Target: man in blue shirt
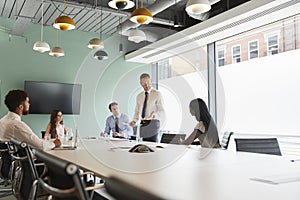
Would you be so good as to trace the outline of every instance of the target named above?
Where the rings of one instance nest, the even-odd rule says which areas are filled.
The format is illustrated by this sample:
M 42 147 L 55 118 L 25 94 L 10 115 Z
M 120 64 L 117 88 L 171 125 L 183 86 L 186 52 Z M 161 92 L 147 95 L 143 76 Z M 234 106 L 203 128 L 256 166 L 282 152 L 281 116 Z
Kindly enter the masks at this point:
M 132 136 L 132 127 L 128 124 L 130 123 L 130 119 L 128 115 L 120 112 L 119 109 L 118 104 L 117 102 L 113 102 L 109 104 L 109 109 L 112 114 L 111 116 L 107 117 L 106 122 L 105 132 L 101 132 L 100 136 L 110 135 L 111 131 L 113 137 L 123 137 L 128 138 L 131 134 Z

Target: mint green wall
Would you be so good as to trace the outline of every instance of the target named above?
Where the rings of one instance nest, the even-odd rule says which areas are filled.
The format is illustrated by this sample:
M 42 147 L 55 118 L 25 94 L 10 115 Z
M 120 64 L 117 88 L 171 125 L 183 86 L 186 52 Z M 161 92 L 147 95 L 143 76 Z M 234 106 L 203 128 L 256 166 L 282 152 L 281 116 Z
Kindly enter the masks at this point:
M 41 54 L 32 50 L 33 44 L 40 39 L 40 26 L 36 25 L 30 25 L 26 31 L 24 37 L 12 36 L 10 40 L 8 33 L 0 32 L 0 47 L 1 51 L 0 56 L 1 63 L 0 68 L 0 86 L 1 96 L 0 117 L 7 113 L 7 109 L 3 103 L 6 93 L 12 89 L 23 89 L 25 80 L 46 81 L 68 83 L 78 83 L 82 84 L 81 115 L 64 115 L 64 121 L 66 126 L 79 129 L 81 136 L 97 136 L 100 131 L 104 129 L 105 122 L 105 118 L 110 114 L 107 108 L 108 105 L 113 99 L 119 102 L 121 110 L 132 116 L 135 102 L 135 96 L 141 89 L 139 85 L 139 74 L 150 71 L 150 66 L 136 63 L 125 62 L 124 56 L 118 52 L 119 40 L 119 36 L 115 35 L 105 39 L 105 49 L 109 56 L 109 60 L 99 61 L 94 59 L 93 55 L 96 50 L 91 50 L 86 47 L 89 40 L 94 37 L 98 37 L 98 34 L 87 33 L 74 30 L 66 32 L 58 31 L 51 27 L 44 27 L 44 40 L 48 42 L 51 47 L 57 45 L 63 48 L 65 52 L 65 57 L 57 58 L 52 57 L 45 53 Z M 23 116 L 23 119 L 38 135 L 41 130 L 44 130 L 49 120 L 49 115 L 31 115 Z M 14 22 L 13 20 L 0 19 L 0 26 L 11 28 Z

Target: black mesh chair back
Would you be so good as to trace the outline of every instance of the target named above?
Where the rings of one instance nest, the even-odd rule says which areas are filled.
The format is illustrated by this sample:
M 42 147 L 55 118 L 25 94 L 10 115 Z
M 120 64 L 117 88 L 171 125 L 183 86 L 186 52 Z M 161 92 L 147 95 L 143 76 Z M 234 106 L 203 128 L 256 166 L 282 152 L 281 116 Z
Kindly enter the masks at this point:
M 108 193 L 112 196 L 113 196 L 115 200 L 143 200 L 141 199 L 148 200 L 162 200 L 163 198 L 157 196 L 141 189 L 134 186 L 129 183 L 119 179 L 119 178 L 114 177 L 110 177 L 110 178 L 105 179 L 105 188 Z
M 185 140 L 186 135 L 184 134 L 175 134 L 163 133 L 161 137 L 161 141 L 159 142 L 163 143 L 176 144 L 178 144 Z
M 225 131 L 223 135 L 223 137 L 221 141 L 221 144 L 220 144 L 223 149 L 227 149 L 230 141 L 230 139 L 233 134 L 233 132 Z
M 92 199 L 93 193 L 89 195 L 85 189 L 85 185 L 82 180 L 80 174 L 79 168 L 75 165 L 53 156 L 42 151 L 37 150 L 33 150 L 34 155 L 36 156 L 38 160 L 43 161 L 47 170 L 46 174 L 44 178 L 39 178 L 39 185 L 53 196 L 53 199 L 61 199 L 65 200 L 70 199 L 75 200 L 73 199 L 83 200 Z
M 282 156 L 280 149 L 277 139 L 278 138 L 235 138 L 236 146 L 236 150 L 239 151 L 256 153 L 269 154 Z
M 1 186 L 2 184 L 5 188 L 0 189 L 0 199 L 10 195 L 12 195 L 12 190 L 11 186 L 9 182 L 10 181 L 10 177 L 11 161 L 12 163 L 11 157 L 9 153 L 8 147 L 6 142 L 4 142 L 0 141 L 0 178 L 2 179 Z
M 37 191 L 38 187 L 37 183 L 38 177 L 38 173 L 35 166 L 34 161 L 30 147 L 25 143 L 14 139 L 11 139 L 8 145 L 9 145 L 10 153 L 13 160 L 13 169 L 12 182 L 14 195 L 18 198 L 25 199 L 36 199 Z

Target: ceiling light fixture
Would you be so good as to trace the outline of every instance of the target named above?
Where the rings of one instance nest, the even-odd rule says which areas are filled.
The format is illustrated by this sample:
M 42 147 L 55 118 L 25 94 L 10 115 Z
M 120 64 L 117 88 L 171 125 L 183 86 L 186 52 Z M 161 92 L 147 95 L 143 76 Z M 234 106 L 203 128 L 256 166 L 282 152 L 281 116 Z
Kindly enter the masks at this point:
M 50 50 L 50 47 L 48 43 L 44 41 L 43 40 L 43 12 L 44 14 L 43 9 L 43 0 L 42 0 L 41 11 L 42 9 L 41 25 L 41 40 L 34 43 L 33 48 L 33 50 L 37 51 L 41 53 L 45 52 Z
M 102 40 L 102 36 L 100 35 L 100 39 L 98 38 L 94 38 L 90 40 L 88 44 L 88 48 L 94 49 L 98 48 L 100 49 L 104 48 L 104 44 Z M 97 0 L 95 0 L 95 8 L 97 8 Z M 100 18 L 101 21 L 100 22 L 102 21 L 102 16 Z M 100 31 L 101 29 L 101 25 L 99 22 L 100 26 Z M 100 14 L 102 15 L 102 13 Z M 100 33 L 101 34 L 101 30 Z
M 142 41 L 146 40 L 146 36 L 144 32 L 141 30 L 137 29 L 134 29 L 130 30 L 128 37 L 129 42 L 130 41 L 134 41 L 132 42 L 138 43 Z
M 108 55 L 104 50 L 99 49 L 99 50 L 95 52 L 94 57 L 95 59 L 102 60 L 108 59 Z M 101 8 L 100 15 L 101 13 L 100 18 L 100 42 L 102 43 L 101 48 L 103 49 L 104 47 L 104 45 L 102 41 L 103 41 L 102 38 L 102 18 L 103 14 L 102 5 L 102 0 L 101 0 L 100 4 Z
M 130 21 L 131 21 L 138 24 L 148 24 L 153 21 L 153 17 L 152 13 L 148 10 L 149 9 L 143 8 L 143 0 L 141 0 L 141 8 L 138 8 L 132 12 L 130 19 Z
M 108 55 L 105 51 L 101 50 L 99 50 L 95 52 L 94 57 L 95 59 L 102 60 L 108 59 Z
M 119 10 L 124 10 L 129 9 L 133 7 L 134 7 L 135 3 L 133 1 L 129 0 L 113 0 L 109 1 L 108 5 L 112 8 Z
M 210 0 L 189 0 L 186 5 L 186 8 L 185 9 L 188 14 L 199 14 L 207 12 L 211 9 L 211 5 L 209 1 Z
M 57 46 L 56 46 L 52 48 L 51 49 L 49 53 L 50 56 L 57 57 L 61 57 L 65 55 L 64 50 L 60 47 L 58 45 L 58 36 L 59 32 L 57 29 L 57 33 L 56 37 L 57 41 L 55 42 L 57 42 Z
M 66 10 L 66 0 L 64 0 L 64 12 L 63 10 L 64 15 L 62 16 L 57 17 L 54 22 L 53 27 L 57 29 L 59 29 L 63 31 L 65 31 L 75 29 L 75 24 L 74 22 L 70 17 L 66 16 L 65 12 Z
M 60 57 L 65 55 L 64 52 L 64 50 L 60 47 L 55 47 L 51 48 L 51 49 L 49 53 L 50 56 L 56 57 Z

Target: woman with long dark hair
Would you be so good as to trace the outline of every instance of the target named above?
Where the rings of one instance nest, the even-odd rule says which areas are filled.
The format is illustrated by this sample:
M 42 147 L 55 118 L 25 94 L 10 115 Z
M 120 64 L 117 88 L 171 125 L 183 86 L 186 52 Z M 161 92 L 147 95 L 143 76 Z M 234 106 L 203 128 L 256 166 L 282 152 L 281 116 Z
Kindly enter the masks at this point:
M 46 129 L 45 135 L 44 138 L 48 138 L 47 137 L 50 133 L 51 137 L 52 138 L 56 138 L 63 139 L 66 133 L 67 132 L 65 126 L 64 128 L 63 122 L 62 111 L 58 110 L 53 110 L 50 117 L 50 121 Z
M 209 112 L 206 104 L 202 99 L 198 98 L 191 101 L 189 106 L 191 115 L 195 117 L 198 122 L 192 133 L 183 143 L 184 144 L 191 144 L 194 140 L 198 138 L 201 146 L 203 147 L 214 148 L 220 148 L 218 133 L 216 125 Z

